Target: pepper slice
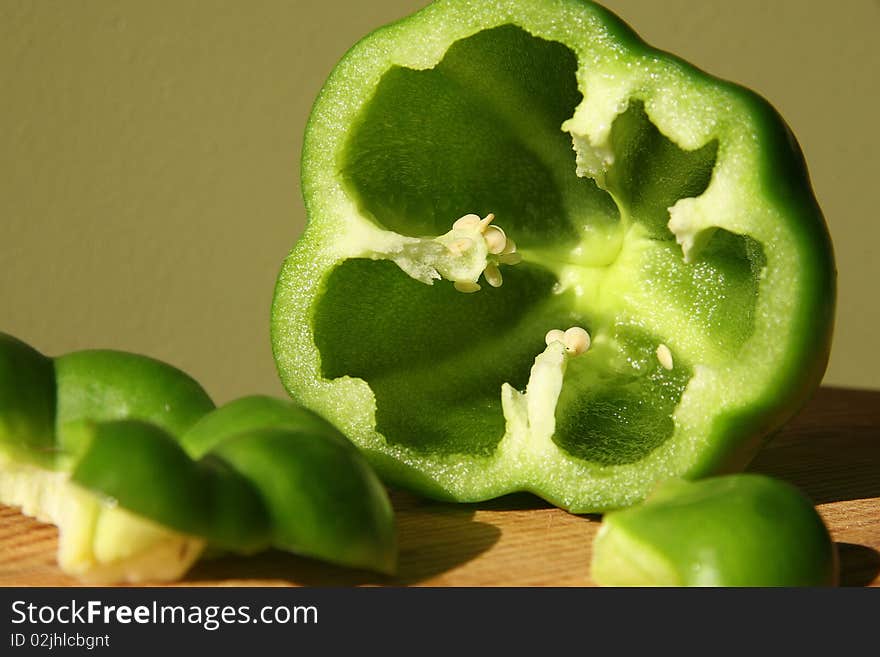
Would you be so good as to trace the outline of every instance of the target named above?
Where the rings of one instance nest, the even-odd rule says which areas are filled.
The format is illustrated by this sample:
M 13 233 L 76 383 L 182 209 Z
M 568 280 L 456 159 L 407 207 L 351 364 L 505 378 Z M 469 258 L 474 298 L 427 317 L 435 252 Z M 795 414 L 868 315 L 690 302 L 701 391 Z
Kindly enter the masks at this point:
M 826 527 L 810 501 L 797 489 L 788 483 L 756 474 L 736 474 L 694 482 L 674 480 L 664 482 L 642 504 L 607 514 L 594 543 L 591 573 L 596 583 L 605 586 L 831 586 L 837 585 L 839 565 L 836 548 Z
M 574 512 L 602 511 L 635 503 L 663 479 L 742 469 L 770 433 L 791 417 L 818 384 L 827 364 L 835 302 L 835 269 L 828 231 L 811 189 L 801 151 L 786 124 L 763 98 L 646 45 L 616 16 L 590 2 L 440 0 L 411 17 L 373 33 L 350 51 L 328 79 L 313 109 L 304 140 L 301 185 L 310 223 L 283 265 L 273 303 L 272 342 L 280 376 L 291 395 L 341 428 L 389 481 L 444 500 L 477 501 L 524 489 Z M 590 338 L 588 351 L 575 356 L 559 330 L 582 327 Z
M 50 360 L 23 342 L 0 333 L 0 502 L 22 507 L 23 512 L 60 527 L 58 562 L 64 571 L 94 583 L 164 581 L 180 578 L 207 547 L 247 554 L 273 547 L 343 565 L 391 573 L 395 569 L 396 553 L 393 513 L 384 488 L 358 451 L 331 424 L 290 402 L 263 397 L 246 397 L 217 409 L 200 385 L 178 369 L 143 356 L 113 351 L 81 351 Z
M 23 513 L 59 527 L 58 562 L 63 571 L 93 583 L 177 580 L 197 559 L 206 545 L 202 537 L 181 533 L 129 511 L 123 506 L 72 483 L 70 474 L 78 459 L 88 450 L 91 432 L 105 423 L 128 418 L 156 427 L 155 431 L 183 431 L 215 407 L 210 398 L 196 381 L 170 365 L 137 355 L 107 351 L 84 351 L 50 359 L 18 339 L 0 332 L 0 503 L 20 507 Z M 161 487 L 161 478 L 154 474 L 151 488 L 140 487 L 139 494 L 149 498 L 152 488 Z M 109 473 L 115 472 L 112 464 L 103 464 Z

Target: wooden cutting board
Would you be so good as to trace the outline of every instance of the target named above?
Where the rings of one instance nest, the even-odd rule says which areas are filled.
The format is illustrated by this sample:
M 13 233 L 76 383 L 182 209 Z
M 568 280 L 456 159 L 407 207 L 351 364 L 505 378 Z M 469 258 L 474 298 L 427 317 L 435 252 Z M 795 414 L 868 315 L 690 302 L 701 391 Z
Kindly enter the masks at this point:
M 181 584 L 204 586 L 254 585 L 259 586 L 298 585 L 341 586 L 367 584 L 457 586 L 590 586 L 589 567 L 592 540 L 601 522 L 598 517 L 571 515 L 528 495 L 516 495 L 481 504 L 456 505 L 425 501 L 407 493 L 395 492 L 391 495 L 397 513 L 400 551 L 400 573 L 395 579 L 354 571 L 280 553 L 268 553 L 250 558 L 222 558 L 198 564 Z M 880 392 L 822 388 L 808 406 L 757 456 L 750 470 L 783 478 L 797 485 L 815 501 L 838 545 L 841 561 L 842 585 L 880 585 Z M 24 517 L 10 507 L 0 507 L 0 586 L 74 586 L 79 582 L 61 573 L 55 565 L 56 529 Z

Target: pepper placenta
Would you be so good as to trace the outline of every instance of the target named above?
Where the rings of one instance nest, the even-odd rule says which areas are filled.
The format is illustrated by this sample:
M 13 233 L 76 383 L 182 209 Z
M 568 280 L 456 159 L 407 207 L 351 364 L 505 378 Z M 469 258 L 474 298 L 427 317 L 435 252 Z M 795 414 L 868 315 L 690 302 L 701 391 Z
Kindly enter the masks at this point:
M 836 548 L 821 518 L 809 500 L 790 484 L 761 475 L 737 474 L 696 481 L 672 480 L 663 483 L 640 505 L 606 514 L 594 544 L 591 575 L 597 583 L 607 586 L 829 586 L 838 583 L 838 561 Z
M 202 387 L 182 371 L 147 357 L 112 351 L 84 351 L 50 359 L 15 338 L 0 333 L 0 503 L 20 506 L 25 513 L 60 526 L 58 563 L 67 572 L 92 582 L 159 581 L 179 579 L 207 547 L 247 554 L 273 547 L 343 565 L 388 572 L 394 571 L 396 555 L 393 513 L 384 488 L 355 447 L 329 423 L 290 402 L 264 397 L 246 397 L 216 409 Z
M 291 395 L 335 424 L 359 446 L 387 480 L 437 498 L 471 502 L 525 489 L 575 512 L 601 511 L 636 503 L 664 478 L 704 476 L 743 468 L 769 435 L 795 413 L 821 379 L 827 362 L 835 302 L 835 268 L 827 228 L 811 190 L 802 153 L 786 124 L 763 98 L 644 44 L 621 20 L 597 5 L 579 0 L 439 0 L 413 16 L 369 35 L 346 55 L 325 83 L 305 132 L 301 184 L 310 223 L 279 274 L 273 308 L 272 338 L 280 374 Z

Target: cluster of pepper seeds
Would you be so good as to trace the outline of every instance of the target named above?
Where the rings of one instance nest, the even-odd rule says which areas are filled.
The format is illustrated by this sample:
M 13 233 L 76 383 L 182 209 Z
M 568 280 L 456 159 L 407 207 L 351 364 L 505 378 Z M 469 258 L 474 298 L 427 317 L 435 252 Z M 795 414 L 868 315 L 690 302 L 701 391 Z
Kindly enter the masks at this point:
M 503 279 L 498 264 L 515 265 L 522 261 L 521 255 L 517 253 L 517 248 L 515 242 L 507 237 L 504 231 L 500 227 L 491 225 L 495 218 L 495 214 L 489 213 L 486 217 L 482 218 L 475 214 L 464 215 L 453 223 L 453 230 L 460 231 L 477 232 L 485 241 L 488 253 L 488 262 L 483 272 L 486 282 L 491 286 L 497 288 L 502 285 Z M 454 255 L 460 255 L 471 249 L 474 245 L 472 238 L 463 237 L 447 245 L 448 250 Z M 482 287 L 478 283 L 470 281 L 454 281 L 455 290 L 465 293 L 473 293 L 479 291 Z

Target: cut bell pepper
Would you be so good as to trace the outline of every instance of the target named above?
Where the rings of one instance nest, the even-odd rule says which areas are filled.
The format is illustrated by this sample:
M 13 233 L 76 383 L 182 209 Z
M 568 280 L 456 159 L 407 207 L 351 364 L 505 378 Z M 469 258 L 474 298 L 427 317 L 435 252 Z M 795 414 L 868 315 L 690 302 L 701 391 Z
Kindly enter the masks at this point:
M 0 333 L 0 503 L 21 507 L 23 512 L 60 527 L 58 562 L 64 571 L 93 583 L 166 581 L 179 579 L 208 548 L 245 554 L 275 548 L 336 563 L 388 573 L 396 567 L 396 551 L 393 513 L 384 488 L 354 446 L 331 425 L 291 402 L 262 397 L 246 397 L 217 409 L 203 389 L 185 373 L 144 356 L 108 351 L 75 352 L 51 360 L 17 339 Z
M 671 480 L 663 483 L 642 504 L 607 514 L 594 543 L 591 571 L 594 581 L 603 586 L 787 586 L 832 586 L 837 584 L 839 566 L 836 546 L 813 504 L 797 489 L 788 483 L 757 474 L 735 474 L 694 482 Z
M 646 45 L 619 19 L 598 5 L 578 0 L 442 0 L 365 38 L 339 62 L 317 100 L 307 127 L 302 160 L 302 188 L 309 222 L 279 274 L 273 307 L 272 340 L 281 380 L 294 398 L 330 420 L 361 448 L 385 480 L 441 500 L 476 501 L 527 490 L 576 513 L 624 507 L 643 499 L 659 480 L 680 476 L 691 478 L 743 468 L 770 434 L 794 414 L 818 384 L 826 368 L 834 314 L 836 273 L 828 231 L 812 192 L 801 151 L 787 125 L 765 99 Z

